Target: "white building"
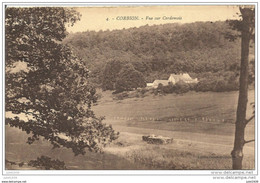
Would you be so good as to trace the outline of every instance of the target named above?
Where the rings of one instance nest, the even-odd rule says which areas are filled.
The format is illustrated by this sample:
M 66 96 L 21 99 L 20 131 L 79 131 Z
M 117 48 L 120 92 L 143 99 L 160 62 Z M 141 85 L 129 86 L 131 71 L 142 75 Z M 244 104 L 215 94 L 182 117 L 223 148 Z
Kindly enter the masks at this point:
M 180 81 L 182 81 L 186 83 L 198 83 L 198 79 L 197 78 L 193 79 L 192 79 L 188 73 L 183 73 L 185 74 L 178 74 L 180 75 L 172 74 L 171 74 L 168 80 L 168 81 L 173 83 L 174 84 L 175 84 Z
M 175 74 L 170 74 L 170 78 L 169 76 L 168 80 L 156 80 L 152 83 L 147 83 L 147 87 L 150 87 L 157 88 L 160 83 L 164 86 L 166 86 L 170 83 L 176 84 L 177 82 L 182 81 L 189 84 L 192 83 L 198 83 L 198 79 L 197 78 L 193 79 L 192 79 L 188 73 L 182 73 L 177 75 Z

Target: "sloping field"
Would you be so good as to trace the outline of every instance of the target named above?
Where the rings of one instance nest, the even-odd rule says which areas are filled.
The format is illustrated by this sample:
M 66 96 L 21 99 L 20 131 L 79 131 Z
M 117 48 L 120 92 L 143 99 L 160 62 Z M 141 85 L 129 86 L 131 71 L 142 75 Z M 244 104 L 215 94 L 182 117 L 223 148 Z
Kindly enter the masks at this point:
M 120 152 L 117 147 L 108 149 L 108 151 L 117 154 L 122 157 L 126 157 L 134 162 L 141 162 L 149 166 L 164 169 L 231 169 L 231 161 L 230 153 L 233 147 L 235 127 L 235 119 L 238 96 L 238 92 L 233 92 L 215 93 L 211 92 L 203 93 L 193 93 L 193 92 L 182 95 L 150 96 L 142 98 L 129 99 L 113 102 L 109 93 L 104 93 L 99 105 L 95 106 L 94 110 L 97 114 L 107 116 L 105 122 L 113 125 L 116 130 L 122 133 L 118 140 L 122 147 Z M 174 139 L 174 143 L 162 146 L 157 146 L 145 145 L 141 142 L 141 136 L 150 134 L 163 135 Z M 254 143 L 245 144 L 243 167 L 246 169 L 254 169 L 254 158 L 255 152 L 254 147 Z M 255 135 L 254 120 L 248 124 L 245 133 L 245 139 L 254 139 Z M 254 91 L 249 91 L 248 109 L 247 117 L 252 115 L 253 109 L 250 103 L 254 102 Z M 177 121 L 168 120 L 173 118 L 178 119 Z M 170 164 L 167 162 L 175 162 Z
M 121 100 L 113 100 L 111 92 L 101 92 L 102 97 L 99 102 L 98 105 L 93 108 L 96 114 L 106 116 L 107 118 L 116 117 L 149 117 L 154 118 L 177 117 L 209 117 L 217 119 L 225 119 L 226 121 L 233 122 L 235 118 L 235 115 L 238 97 L 238 92 L 204 92 L 206 93 L 198 92 L 191 92 L 181 95 L 174 94 L 170 94 L 163 96 L 157 96 L 153 95 L 147 96 L 143 98 L 132 98 Z M 249 91 L 248 112 L 249 117 L 252 113 L 252 107 L 250 107 L 250 103 L 254 101 L 254 90 Z
M 142 98 L 133 98 L 119 101 L 113 100 L 111 92 L 104 92 L 100 101 L 93 109 L 98 116 L 101 115 L 106 116 L 105 122 L 113 125 L 114 129 L 120 132 L 120 137 L 113 143 L 104 149 L 104 154 L 87 153 L 86 155 L 74 157 L 70 150 L 63 148 L 53 150 L 47 141 L 41 140 L 32 145 L 25 144 L 27 136 L 24 132 L 6 126 L 6 142 L 5 151 L 6 159 L 12 161 L 25 162 L 42 155 L 45 155 L 65 161 L 68 168 L 85 170 L 96 169 L 119 169 L 185 169 L 231 169 L 231 162 L 230 153 L 233 147 L 234 135 L 234 123 L 238 94 L 237 92 L 217 93 L 189 93 L 182 95 L 150 96 Z M 142 135 L 148 134 L 163 135 L 174 139 L 173 144 L 161 145 L 152 145 L 142 141 Z M 245 144 L 244 153 L 244 169 L 254 169 L 254 143 Z M 254 121 L 251 121 L 246 129 L 246 140 L 254 139 Z M 32 169 L 29 167 L 22 167 L 6 165 L 6 169 Z M 249 103 L 254 102 L 254 91 L 249 91 Z M 181 121 L 168 121 L 173 118 L 186 119 Z M 252 112 L 252 108 L 248 104 L 248 117 Z M 197 121 L 187 119 L 196 117 Z M 209 121 L 204 119 L 216 119 Z
M 238 96 L 238 92 L 225 92 L 217 93 L 213 92 L 199 93 L 191 92 L 181 95 L 175 95 L 175 94 L 163 96 L 149 96 L 142 98 L 133 98 L 122 100 L 113 100 L 111 92 L 104 92 L 98 105 L 94 106 L 93 109 L 97 115 L 105 116 L 107 120 L 110 123 L 114 125 L 119 125 L 136 127 L 150 129 L 157 129 L 175 131 L 193 132 L 200 133 L 222 135 L 229 135 L 233 136 L 234 132 L 234 126 L 236 115 L 236 111 Z M 254 102 L 254 90 L 249 91 L 247 116 L 249 117 L 252 115 L 253 109 L 250 103 Z M 248 134 L 254 135 L 254 127 L 252 125 Z M 249 125 L 249 126 L 254 124 L 253 120 Z M 175 119 L 175 121 L 168 120 L 170 119 Z

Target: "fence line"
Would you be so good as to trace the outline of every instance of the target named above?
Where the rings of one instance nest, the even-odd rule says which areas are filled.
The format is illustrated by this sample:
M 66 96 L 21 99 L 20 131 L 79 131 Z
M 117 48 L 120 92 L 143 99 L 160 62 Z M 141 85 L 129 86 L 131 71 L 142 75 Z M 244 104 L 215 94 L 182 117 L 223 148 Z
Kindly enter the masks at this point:
M 230 121 L 230 119 L 228 120 L 223 118 L 221 119 L 217 118 L 201 117 L 177 117 L 163 118 L 147 117 L 148 116 L 134 117 L 127 116 L 125 117 L 120 116 L 115 116 L 113 117 L 107 117 L 108 119 L 119 120 L 125 120 L 129 121 L 133 120 L 146 121 L 159 121 L 176 122 L 195 122 L 199 121 L 208 122 L 225 122 Z

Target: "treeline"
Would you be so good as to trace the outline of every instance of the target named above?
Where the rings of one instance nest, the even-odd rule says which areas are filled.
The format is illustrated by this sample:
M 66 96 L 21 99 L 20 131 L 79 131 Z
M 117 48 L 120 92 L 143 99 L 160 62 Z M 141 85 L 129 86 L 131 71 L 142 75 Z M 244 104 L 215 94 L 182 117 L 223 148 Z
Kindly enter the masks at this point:
M 220 72 L 214 73 L 206 72 L 208 73 L 203 73 L 204 76 L 201 75 L 201 79 L 200 82 L 196 83 L 189 84 L 182 81 L 177 82 L 174 86 L 171 82 L 166 86 L 161 85 L 159 84 L 158 88 L 154 89 L 154 94 L 164 94 L 175 93 L 179 94 L 188 92 L 189 91 L 204 92 L 211 91 L 218 92 L 231 91 L 238 90 L 239 88 L 239 82 L 238 77 L 235 76 L 233 72 L 226 72 L 222 73 Z
M 167 79 L 170 73 L 178 73 L 187 72 L 197 76 L 199 80 L 210 84 L 210 79 L 214 80 L 214 77 L 207 77 L 210 75 L 216 75 L 226 81 L 226 76 L 231 77 L 236 81 L 239 67 L 240 53 L 240 38 L 232 42 L 225 38 L 226 32 L 238 33 L 230 29 L 229 25 L 225 22 L 197 22 L 188 24 L 169 24 L 149 26 L 148 25 L 137 28 L 109 31 L 98 31 L 100 32 L 90 31 L 71 34 L 64 40 L 64 44 L 70 45 L 78 57 L 84 61 L 91 72 L 91 81 L 104 89 L 109 89 L 114 90 L 121 70 L 126 65 L 132 65 L 135 70 L 139 77 L 143 77 L 145 82 L 152 82 L 156 79 Z M 131 76 L 131 80 L 137 77 Z

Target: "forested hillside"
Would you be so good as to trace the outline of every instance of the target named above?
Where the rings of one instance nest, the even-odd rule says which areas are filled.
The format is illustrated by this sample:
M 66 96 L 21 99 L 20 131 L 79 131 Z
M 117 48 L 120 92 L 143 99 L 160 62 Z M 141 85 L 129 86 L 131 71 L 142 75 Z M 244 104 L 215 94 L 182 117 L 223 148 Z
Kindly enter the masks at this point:
M 235 31 L 230 29 L 229 25 L 225 22 L 197 22 L 188 24 L 169 24 L 149 26 L 148 25 L 137 28 L 109 31 L 98 31 L 100 32 L 90 31 L 71 34 L 65 39 L 64 44 L 70 45 L 78 57 L 82 59 L 90 70 L 92 74 L 92 81 L 105 89 L 113 89 L 113 85 L 116 81 L 117 75 L 122 67 L 127 63 L 131 63 L 135 69 L 143 74 L 146 82 L 151 82 L 155 79 L 165 79 L 172 73 L 188 72 L 202 80 L 209 78 L 221 78 L 224 80 L 234 82 L 237 80 L 237 70 L 240 58 L 240 39 L 230 42 L 225 36 L 227 32 L 237 34 Z M 102 87 L 110 81 L 111 87 Z

